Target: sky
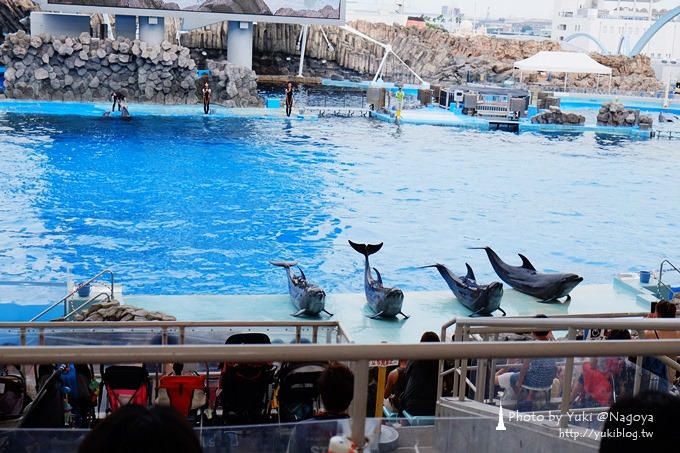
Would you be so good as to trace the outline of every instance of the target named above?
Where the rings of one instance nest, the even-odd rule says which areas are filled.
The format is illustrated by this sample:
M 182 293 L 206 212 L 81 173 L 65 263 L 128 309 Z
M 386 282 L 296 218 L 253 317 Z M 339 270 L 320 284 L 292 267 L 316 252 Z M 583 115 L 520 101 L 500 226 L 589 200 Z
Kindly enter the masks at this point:
M 417 7 L 424 7 L 433 12 L 440 12 L 442 4 L 460 8 L 466 16 L 471 18 L 475 16 L 475 10 L 477 19 L 486 17 L 488 7 L 492 18 L 502 17 L 509 18 L 539 18 L 552 19 L 553 0 L 404 0 L 407 12 Z M 680 0 L 661 0 L 654 4 L 654 8 L 664 8 L 669 9 L 680 5 Z M 646 0 L 637 0 L 638 8 L 644 7 Z M 617 4 L 613 1 L 608 3 L 614 8 Z M 628 1 L 628 5 L 632 5 L 632 1 Z

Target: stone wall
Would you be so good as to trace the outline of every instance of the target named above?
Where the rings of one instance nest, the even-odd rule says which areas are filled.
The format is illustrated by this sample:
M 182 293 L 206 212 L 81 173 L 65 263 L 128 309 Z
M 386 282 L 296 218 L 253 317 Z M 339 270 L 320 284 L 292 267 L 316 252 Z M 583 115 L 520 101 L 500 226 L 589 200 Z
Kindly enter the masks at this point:
M 357 21 L 349 24 L 359 31 L 380 42 L 391 45 L 394 52 L 418 73 L 422 78 L 431 83 L 461 83 L 469 80 L 499 83 L 512 78 L 514 62 L 529 57 L 542 50 L 553 51 L 562 50 L 557 41 L 526 41 L 503 39 L 485 36 L 456 36 L 434 30 Z M 328 46 L 318 26 L 310 26 L 307 47 L 307 57 L 336 63 L 343 68 L 355 71 L 364 78 L 375 75 L 384 53 L 383 47 L 337 27 L 322 27 L 332 46 L 332 51 Z M 593 54 L 593 59 L 613 68 L 612 89 L 653 92 L 661 90 L 663 85 L 656 79 L 648 57 L 604 56 Z M 300 55 L 296 46 L 301 27 L 297 25 L 283 24 L 259 24 L 255 27 L 254 50 L 260 59 L 268 59 L 278 65 L 281 61 L 276 55 Z M 608 88 L 608 78 L 585 74 L 569 74 L 568 87 Z M 406 69 L 393 56 L 387 60 L 385 80 L 410 82 L 414 81 Z M 563 86 L 563 75 L 553 74 L 552 81 L 541 81 L 546 86 Z M 331 66 L 330 73 L 321 68 L 316 72 L 306 72 L 305 75 L 329 77 L 333 74 Z M 527 82 L 537 81 L 537 74 L 525 74 Z
M 125 91 L 129 102 L 145 102 L 165 104 L 193 104 L 202 101 L 199 86 L 202 82 L 197 76 L 196 63 L 191 57 L 189 49 L 164 41 L 161 45 L 120 38 L 116 40 L 90 38 L 89 34 L 83 33 L 77 38 L 59 38 L 44 36 L 32 36 L 20 31 L 9 36 L 0 48 L 0 61 L 7 67 L 5 75 L 5 93 L 9 98 L 77 101 L 107 100 L 112 92 L 118 90 Z M 217 104 L 247 106 L 260 104 L 256 90 L 256 77 L 253 71 L 225 62 L 215 67 L 215 72 L 211 79 L 213 87 L 213 102 Z
M 176 317 L 159 312 L 152 312 L 130 305 L 121 305 L 117 300 L 111 300 L 113 301 L 96 303 L 89 307 L 88 310 L 75 316 L 75 321 L 176 321 Z
M 653 120 L 649 115 L 640 115 L 640 110 L 629 109 L 625 108 L 623 104 L 616 102 L 604 103 L 600 108 L 597 117 L 597 125 L 619 127 L 623 126 L 630 127 L 637 126 L 648 129 L 653 125 Z
M 531 118 L 531 123 L 536 124 L 550 124 L 573 125 L 585 125 L 585 118 L 584 116 L 573 113 L 562 112 L 558 107 L 552 106 L 546 111 L 540 113 Z

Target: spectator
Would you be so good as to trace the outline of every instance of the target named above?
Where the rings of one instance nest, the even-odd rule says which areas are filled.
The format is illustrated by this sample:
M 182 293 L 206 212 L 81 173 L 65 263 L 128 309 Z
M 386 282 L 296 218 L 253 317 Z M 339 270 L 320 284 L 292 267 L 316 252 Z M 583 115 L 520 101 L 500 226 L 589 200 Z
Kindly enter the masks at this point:
M 666 366 L 665 364 L 655 357 L 644 357 L 642 365 L 643 369 L 643 386 L 650 388 L 654 388 L 655 384 L 657 390 L 666 392 L 670 390 L 670 385 L 675 379 L 675 371 Z M 652 318 L 668 318 L 672 319 L 676 317 L 676 307 L 674 303 L 664 300 L 657 302 L 655 311 L 646 316 Z M 639 337 L 645 339 L 680 339 L 680 331 L 668 330 L 655 330 L 639 331 Z
M 680 398 L 664 392 L 646 390 L 641 392 L 636 396 L 621 398 L 610 409 L 603 428 L 599 453 L 617 453 L 629 451 L 633 445 L 636 451 L 641 448 L 648 449 L 647 451 L 660 451 L 668 448 L 672 449 L 680 443 L 680 432 L 677 428 L 677 421 L 680 417 Z
M 558 369 L 555 358 L 528 358 L 523 360 L 519 372 L 511 372 L 502 374 L 496 377 L 496 381 L 499 385 L 517 395 L 518 405 L 518 410 L 532 410 L 532 402 L 534 394 L 534 389 L 546 389 L 552 386 L 554 380 L 557 376 Z M 536 341 L 552 341 L 554 338 L 551 331 L 547 330 L 545 331 L 533 331 L 532 335 Z M 520 402 L 521 398 L 520 392 L 524 386 L 530 389 L 526 395 L 524 402 Z M 539 314 L 535 318 L 547 318 L 547 315 Z
M 407 411 L 410 415 L 419 416 L 434 416 L 437 399 L 437 384 L 439 368 L 439 362 L 436 360 L 422 360 L 420 361 L 409 361 L 405 371 L 406 384 L 401 400 L 401 405 L 402 411 Z M 440 342 L 439 338 L 436 333 L 429 331 L 422 335 L 420 342 Z
M 185 418 L 180 415 L 177 411 L 169 407 L 157 406 L 150 408 L 138 405 L 125 405 L 101 421 L 93 430 L 88 433 L 78 448 L 78 453 L 196 453 L 203 452 L 198 437 Z
M 384 394 L 385 398 L 383 405 L 392 412 L 398 413 L 401 412 L 400 399 L 405 388 L 406 382 L 405 372 L 408 361 L 404 360 L 399 360 L 399 366 L 393 370 L 388 374 Z
M 316 414 L 310 419 L 300 422 L 291 435 L 288 447 L 288 453 L 313 453 L 327 450 L 330 438 L 343 431 L 340 422 L 344 419 L 350 418 L 347 411 L 353 397 L 354 381 L 354 376 L 347 366 L 334 362 L 328 365 L 319 378 L 318 384 L 321 401 L 323 409 Z

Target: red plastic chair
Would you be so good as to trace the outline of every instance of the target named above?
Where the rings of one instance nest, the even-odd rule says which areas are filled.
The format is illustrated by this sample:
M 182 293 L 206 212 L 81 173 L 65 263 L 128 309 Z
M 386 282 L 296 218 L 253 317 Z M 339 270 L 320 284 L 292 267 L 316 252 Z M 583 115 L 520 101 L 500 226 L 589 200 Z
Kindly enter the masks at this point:
M 206 381 L 203 376 L 195 375 L 184 376 L 170 375 L 160 377 L 158 392 L 157 404 L 168 404 L 187 417 L 191 416 L 193 412 L 207 405 L 206 385 Z

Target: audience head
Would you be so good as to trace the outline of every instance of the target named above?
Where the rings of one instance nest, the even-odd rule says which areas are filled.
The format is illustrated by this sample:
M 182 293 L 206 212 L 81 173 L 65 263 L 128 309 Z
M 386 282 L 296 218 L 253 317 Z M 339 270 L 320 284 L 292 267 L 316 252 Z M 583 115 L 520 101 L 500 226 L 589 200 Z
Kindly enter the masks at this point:
M 337 362 L 332 362 L 326 368 L 319 377 L 318 384 L 321 400 L 326 411 L 336 413 L 342 413 L 347 410 L 353 398 L 354 382 L 354 376 L 351 370 L 346 366 Z
M 599 451 L 603 453 L 629 451 L 631 446 L 648 448 L 674 446 L 680 442 L 680 432 L 677 428 L 677 421 L 680 417 L 680 398 L 665 392 L 653 390 L 641 391 L 637 396 L 620 398 L 610 409 L 608 417 L 604 425 Z
M 629 330 L 627 329 L 613 329 L 615 330 L 611 330 L 611 331 L 607 337 L 608 340 L 629 340 L 632 338 Z
M 423 333 L 421 337 L 420 342 L 439 342 L 440 340 L 438 336 L 435 332 L 429 331 L 427 331 Z
M 665 300 L 657 302 L 656 309 L 657 317 L 662 318 L 676 318 L 676 308 L 675 304 Z
M 184 364 L 179 362 L 175 362 L 172 366 L 173 372 L 175 375 L 180 375 L 183 373 L 184 365 Z
M 198 437 L 186 419 L 173 408 L 164 406 L 156 406 L 149 408 L 137 405 L 125 405 L 105 418 L 88 433 L 79 447 L 78 453 L 118 453 L 122 452 L 131 453 L 201 453 L 202 449 Z
M 550 333 L 549 329 L 545 331 L 533 331 L 532 334 L 537 337 L 547 337 Z M 541 319 L 546 319 L 549 317 L 544 314 L 537 314 L 534 318 Z

